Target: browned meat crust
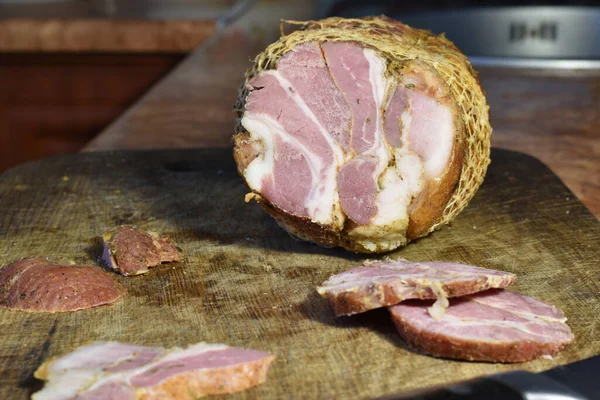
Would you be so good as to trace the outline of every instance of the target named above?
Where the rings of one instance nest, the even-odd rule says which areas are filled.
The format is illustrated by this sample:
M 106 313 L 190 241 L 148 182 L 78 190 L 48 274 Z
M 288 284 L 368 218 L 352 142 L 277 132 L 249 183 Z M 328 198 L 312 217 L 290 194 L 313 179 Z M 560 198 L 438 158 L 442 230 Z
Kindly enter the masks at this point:
M 157 266 L 164 262 L 180 261 L 180 255 L 173 241 L 165 236 L 150 232 L 145 232 L 130 226 L 121 226 L 114 231 L 108 232 L 103 235 L 104 245 L 104 259 L 111 268 L 126 276 L 143 274 L 148 272 L 150 267 Z
M 205 370 L 198 370 L 176 376 L 155 387 L 150 391 L 138 390 L 138 399 L 143 400 L 194 399 L 206 396 L 241 392 L 260 385 L 266 382 L 268 370 L 275 357 L 271 357 L 249 363 L 226 368 Z
M 22 259 L 0 269 L 0 308 L 15 310 L 35 312 L 57 312 L 74 311 L 112 303 L 125 294 L 125 289 L 108 274 L 97 267 L 91 266 L 67 266 L 54 264 L 40 258 Z

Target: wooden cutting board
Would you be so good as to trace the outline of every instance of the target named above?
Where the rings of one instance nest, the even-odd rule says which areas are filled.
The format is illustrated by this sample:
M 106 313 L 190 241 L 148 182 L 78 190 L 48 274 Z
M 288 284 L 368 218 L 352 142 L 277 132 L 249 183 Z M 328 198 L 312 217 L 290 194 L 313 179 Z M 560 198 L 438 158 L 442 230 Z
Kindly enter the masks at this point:
M 565 311 L 577 340 L 554 359 L 509 365 L 443 360 L 411 352 L 398 337 L 385 309 L 349 318 L 335 318 L 328 304 L 316 295 L 315 287 L 331 275 L 356 265 L 363 257 L 338 249 L 326 249 L 293 240 L 255 204 L 244 204 L 245 188 L 234 167 L 229 150 L 188 150 L 184 151 L 119 152 L 80 154 L 53 158 L 17 167 L 0 176 L 0 266 L 23 257 L 40 256 L 62 263 L 99 264 L 102 232 L 124 223 L 166 233 L 178 243 L 185 255 L 184 262 L 158 267 L 142 277 L 116 278 L 126 286 L 128 295 L 112 306 L 64 314 L 35 314 L 0 310 L 0 399 L 23 399 L 42 385 L 31 376 L 39 363 L 94 340 L 114 340 L 146 345 L 181 346 L 201 341 L 223 343 L 269 351 L 277 356 L 265 385 L 234 397 L 241 398 L 367 398 L 519 368 L 536 371 L 600 354 L 600 267 L 600 224 L 547 167 L 527 155 L 495 149 L 486 181 L 471 204 L 450 226 L 389 255 L 418 260 L 450 260 L 505 270 L 519 274 L 514 290 L 541 298 Z

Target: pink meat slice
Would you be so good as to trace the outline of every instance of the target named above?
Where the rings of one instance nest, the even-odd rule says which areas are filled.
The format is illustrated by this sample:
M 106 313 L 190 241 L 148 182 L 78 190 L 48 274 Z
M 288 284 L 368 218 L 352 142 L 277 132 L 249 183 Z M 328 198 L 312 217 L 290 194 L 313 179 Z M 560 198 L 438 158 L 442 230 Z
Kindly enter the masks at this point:
M 554 355 L 573 341 L 574 337 L 569 327 L 565 323 L 566 319 L 563 313 L 555 307 L 532 297 L 505 290 L 489 290 L 487 291 L 450 300 L 450 305 L 440 320 L 434 320 L 427 311 L 432 302 L 411 300 L 389 308 L 394 322 L 401 336 L 412 346 L 434 356 L 459 359 L 496 362 L 524 362 L 546 355 Z
M 343 95 L 334 83 L 326 65 L 319 44 L 315 42 L 307 42 L 297 46 L 282 56 L 278 63 L 277 67 L 282 76 L 294 85 L 295 90 L 300 96 L 332 139 L 338 142 L 346 152 L 349 148 L 351 119 L 351 111 Z
M 168 350 L 162 348 L 141 346 L 111 342 L 97 342 L 80 348 L 55 360 L 44 363 L 36 372 L 35 376 L 46 381 L 44 388 L 32 396 L 33 400 L 102 399 L 111 399 L 126 400 L 139 398 L 150 399 L 193 399 L 207 395 L 238 392 L 264 383 L 271 363 L 275 357 L 262 351 L 231 347 L 224 345 L 200 343 L 183 349 L 175 348 Z
M 341 205 L 343 210 L 348 217 L 358 224 L 367 225 L 376 214 L 378 210 L 375 203 L 377 192 L 376 176 L 375 176 L 378 164 L 378 160 L 374 157 L 358 156 L 343 165 L 338 174 L 338 191 Z
M 377 105 L 374 97 L 372 84 L 370 80 L 370 66 L 362 47 L 353 42 L 323 42 L 322 47 L 326 61 L 334 81 L 343 93 L 352 111 L 352 121 L 351 148 L 358 153 L 366 153 L 375 146 L 377 139 L 376 127 L 377 119 Z
M 367 311 L 373 309 L 396 304 L 409 299 L 434 299 L 440 296 L 439 288 L 446 297 L 457 297 L 479 292 L 492 288 L 503 288 L 509 286 L 516 280 L 516 276 L 511 273 L 451 262 L 411 262 L 401 259 L 397 260 L 371 262 L 333 276 L 326 281 L 318 288 L 318 292 L 331 302 L 337 315 L 349 315 Z
M 35 312 L 59 312 L 74 311 L 109 304 L 117 300 L 125 294 L 125 289 L 108 274 L 98 267 L 90 266 L 67 266 L 54 264 L 46 260 L 37 258 L 30 258 L 21 260 L 0 269 L 0 308 L 15 310 Z

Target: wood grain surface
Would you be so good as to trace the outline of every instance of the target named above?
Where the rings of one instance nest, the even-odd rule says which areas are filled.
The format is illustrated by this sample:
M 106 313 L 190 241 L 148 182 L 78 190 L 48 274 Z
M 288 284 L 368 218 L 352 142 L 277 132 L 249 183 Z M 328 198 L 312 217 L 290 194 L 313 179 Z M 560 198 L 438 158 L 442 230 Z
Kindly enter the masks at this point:
M 551 168 L 598 218 L 600 218 L 600 71 L 577 71 L 517 70 L 494 68 L 481 69 L 480 77 L 490 105 L 490 118 L 493 129 L 492 142 L 494 146 L 524 152 L 540 159 Z
M 553 170 L 596 216 L 600 217 L 600 93 L 600 71 L 564 71 L 479 68 L 480 78 L 490 106 L 490 118 L 493 129 L 492 142 L 493 146 L 524 152 L 542 160 Z M 255 43 L 240 35 L 226 33 L 194 52 L 123 115 L 87 145 L 85 150 L 170 148 L 230 146 L 235 123 L 232 108 L 245 71 L 251 64 L 250 59 L 263 49 L 264 43 Z
M 0 20 L 0 51 L 5 52 L 111 52 L 115 53 L 152 52 L 186 53 L 200 44 L 215 33 L 216 19 L 200 20 L 120 20 L 98 19 L 76 19 L 12 19 Z
M 400 340 L 385 309 L 349 318 L 335 318 L 328 304 L 316 294 L 315 287 L 330 276 L 357 264 L 362 258 L 339 249 L 327 249 L 293 240 L 256 204 L 244 204 L 246 190 L 236 172 L 229 150 L 132 151 L 102 152 L 57 157 L 13 168 L 0 176 L 0 265 L 23 257 L 42 256 L 62 263 L 99 264 L 101 249 L 99 235 L 117 225 L 130 224 L 165 233 L 176 241 L 186 255 L 183 262 L 158 267 L 141 277 L 115 277 L 127 287 L 128 295 L 112 306 L 65 314 L 33 314 L 0 310 L 0 399 L 24 399 L 40 385 L 31 375 L 41 362 L 94 340 L 115 340 L 146 345 L 181 346 L 200 341 L 217 342 L 269 351 L 277 356 L 265 385 L 230 398 L 368 398 L 517 368 L 536 371 L 599 354 L 600 269 L 596 268 L 600 251 L 600 224 L 547 167 L 527 155 L 495 149 L 486 181 L 470 205 L 451 225 L 389 255 L 417 261 L 440 260 L 464 262 L 516 273 L 519 279 L 513 290 L 538 297 L 563 309 L 576 336 L 575 342 L 553 360 L 544 359 L 518 365 L 506 365 L 445 360 L 414 353 Z
M 235 123 L 233 108 L 246 69 L 250 67 L 250 57 L 260 51 L 261 44 L 257 45 L 240 33 L 217 37 L 193 52 L 129 109 L 88 144 L 83 151 L 94 151 L 112 149 L 141 149 L 231 146 Z
M 60 153 L 77 152 L 104 128 L 120 115 L 155 83 L 181 61 L 184 55 L 170 54 L 45 54 L 3 54 L 0 58 L 0 127 L 0 172 L 19 163 Z

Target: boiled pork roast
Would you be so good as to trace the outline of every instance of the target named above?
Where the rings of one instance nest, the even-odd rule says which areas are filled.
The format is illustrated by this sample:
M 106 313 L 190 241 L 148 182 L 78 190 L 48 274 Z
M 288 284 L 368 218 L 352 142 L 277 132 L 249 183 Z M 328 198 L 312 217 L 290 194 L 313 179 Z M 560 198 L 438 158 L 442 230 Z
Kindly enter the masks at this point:
M 294 236 L 329 246 L 340 246 L 356 252 L 370 253 L 390 251 L 430 232 L 452 220 L 470 201 L 483 179 L 489 160 L 491 128 L 488 121 L 488 107 L 476 74 L 466 57 L 447 39 L 384 17 L 370 17 L 362 19 L 333 18 L 305 23 L 301 29 L 284 36 L 256 57 L 254 65 L 248 72 L 237 103 L 238 123 L 234 143 L 234 156 L 240 173 L 251 191 L 245 198 L 258 200 L 278 222 Z

